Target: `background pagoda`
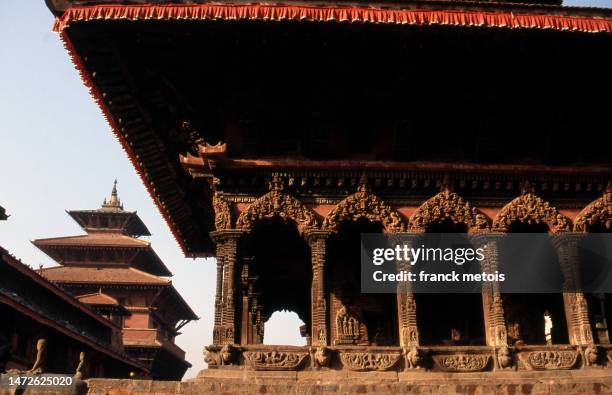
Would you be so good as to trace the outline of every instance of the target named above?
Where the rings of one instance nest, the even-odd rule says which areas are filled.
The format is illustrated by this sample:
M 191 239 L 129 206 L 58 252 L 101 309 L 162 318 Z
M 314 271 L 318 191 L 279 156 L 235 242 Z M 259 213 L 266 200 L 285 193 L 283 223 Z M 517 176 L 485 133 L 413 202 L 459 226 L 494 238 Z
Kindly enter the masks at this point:
M 123 328 L 123 341 L 126 351 L 146 364 L 155 379 L 180 379 L 191 365 L 185 359 L 185 352 L 174 343 L 180 329 L 187 323 L 198 318 L 166 277 L 172 274 L 151 247 L 149 242 L 138 238 L 142 236 L 149 236 L 150 232 L 135 212 L 125 211 L 118 196 L 115 181 L 110 199 L 104 201 L 100 209 L 92 210 L 68 211 L 69 215 L 86 231 L 86 235 L 41 239 L 32 242 L 61 265 L 43 269 L 39 272 L 49 280 L 59 285 L 96 311 Z

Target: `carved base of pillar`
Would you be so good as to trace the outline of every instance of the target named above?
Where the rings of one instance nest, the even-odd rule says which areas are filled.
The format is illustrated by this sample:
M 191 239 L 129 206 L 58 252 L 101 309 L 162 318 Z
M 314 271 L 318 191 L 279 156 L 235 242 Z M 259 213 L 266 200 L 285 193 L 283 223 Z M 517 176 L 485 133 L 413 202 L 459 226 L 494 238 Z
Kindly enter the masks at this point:
M 334 372 L 341 376 L 349 372 L 375 372 L 389 374 L 393 372 L 397 374 L 421 371 L 430 374 L 443 372 L 453 374 L 478 373 L 495 375 L 500 372 L 518 372 L 578 371 L 593 369 L 604 371 L 612 378 L 612 345 L 573 346 L 569 345 L 527 345 L 512 347 L 468 346 L 392 347 L 358 346 L 311 347 L 258 345 L 238 346 L 208 346 L 206 355 L 209 369 L 251 371 L 284 372 L 312 372 L 321 371 Z
M 235 333 L 233 325 L 216 325 L 213 329 L 213 343 L 217 345 L 233 344 L 235 341 Z

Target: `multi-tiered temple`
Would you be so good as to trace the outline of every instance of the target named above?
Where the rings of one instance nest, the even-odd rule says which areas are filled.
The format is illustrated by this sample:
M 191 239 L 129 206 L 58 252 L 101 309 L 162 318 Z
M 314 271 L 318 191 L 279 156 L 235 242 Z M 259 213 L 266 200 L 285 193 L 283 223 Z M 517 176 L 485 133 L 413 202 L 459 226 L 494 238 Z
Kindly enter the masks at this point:
M 110 198 L 97 210 L 68 211 L 69 215 L 84 229 L 85 235 L 34 240 L 34 244 L 61 265 L 59 266 L 41 269 L 40 274 L 69 292 L 81 301 L 122 328 L 124 350 L 143 363 L 150 371 L 153 378 L 175 380 L 181 378 L 190 365 L 185 359 L 185 352 L 175 344 L 175 338 L 184 325 L 197 317 L 167 278 L 171 273 L 151 247 L 149 242 L 138 237 L 151 235 L 137 213 L 124 210 L 118 196 L 115 182 Z
M 564 8 L 560 4 L 452 1 L 231 3 L 194 1 L 156 4 L 139 1 L 49 1 L 59 32 L 76 66 L 187 256 L 216 256 L 217 272 L 213 344 L 207 347 L 208 368 L 200 376 L 239 380 L 255 376 L 334 383 L 373 377 L 398 381 L 483 380 L 478 385 L 500 379 L 534 383 L 547 376 L 556 380 L 591 377 L 589 383 L 610 378 L 608 329 L 610 297 L 577 293 L 537 295 L 502 295 L 498 292 L 458 295 L 377 295 L 360 293 L 359 244 L 361 233 L 465 232 L 472 235 L 535 232 L 550 233 L 559 274 L 567 276 L 584 264 L 576 254 L 577 235 L 587 232 L 610 232 L 612 207 L 610 143 L 601 134 L 609 128 L 609 111 L 600 93 L 610 91 L 609 60 L 603 55 L 612 49 L 612 14 L 608 9 Z M 265 321 L 277 310 L 295 311 L 304 323 L 308 346 L 265 345 Z M 494 248 L 488 248 L 487 265 L 499 264 Z

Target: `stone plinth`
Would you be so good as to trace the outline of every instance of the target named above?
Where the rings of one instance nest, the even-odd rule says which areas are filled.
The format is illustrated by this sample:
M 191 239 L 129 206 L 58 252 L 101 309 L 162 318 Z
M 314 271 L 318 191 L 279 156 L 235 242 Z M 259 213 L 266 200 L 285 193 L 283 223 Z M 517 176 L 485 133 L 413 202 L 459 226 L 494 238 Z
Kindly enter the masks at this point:
M 597 369 L 577 371 L 530 372 L 458 373 L 421 372 L 398 373 L 386 372 L 366 372 L 365 376 L 354 372 L 349 373 L 336 371 L 302 372 L 263 372 L 244 370 L 231 370 L 211 369 L 200 372 L 198 378 L 181 382 L 134 380 L 89 379 L 89 395 L 199 394 L 232 395 L 266 394 L 275 395 L 310 394 L 314 395 L 335 394 L 469 394 L 612 394 L 612 375 L 603 369 Z

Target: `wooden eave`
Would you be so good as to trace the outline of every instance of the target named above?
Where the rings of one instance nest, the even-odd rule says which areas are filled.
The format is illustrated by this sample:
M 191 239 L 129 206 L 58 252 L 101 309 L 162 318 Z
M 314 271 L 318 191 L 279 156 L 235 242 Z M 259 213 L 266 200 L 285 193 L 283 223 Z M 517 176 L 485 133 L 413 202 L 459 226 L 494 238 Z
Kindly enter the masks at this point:
M 89 216 L 113 216 L 124 217 L 123 224 L 123 229 L 108 229 L 111 230 L 124 231 L 131 236 L 151 236 L 150 232 L 138 215 L 136 211 L 131 212 L 125 211 L 111 212 L 113 211 L 91 210 L 70 210 L 66 212 L 80 225 L 83 230 L 88 231 L 97 229 L 88 227 L 82 216 L 88 215 Z
M 235 4 L 177 1 L 172 4 L 150 4 L 145 1 L 95 1 L 47 0 L 48 5 L 57 17 L 55 29 L 60 35 L 84 83 L 90 91 L 161 213 L 185 255 L 190 257 L 211 256 L 215 249 L 208 233 L 215 228 L 210 200 L 211 191 L 205 187 L 195 190 L 193 182 L 183 168 L 193 164 L 179 162 L 178 155 L 188 150 L 177 151 L 160 138 L 146 110 L 141 107 L 138 90 L 133 83 L 133 77 L 114 48 L 101 46 L 86 55 L 72 26 L 91 23 L 106 24 L 112 30 L 114 21 L 144 24 L 183 20 L 241 19 L 234 15 L 243 15 L 243 19 L 332 22 L 414 24 L 419 25 L 446 25 L 444 15 L 455 21 L 447 24 L 459 27 L 487 27 L 493 29 L 521 28 L 531 30 L 544 29 L 564 31 L 568 34 L 588 32 L 612 32 L 612 11 L 604 9 L 565 7 L 554 5 L 543 5 L 485 2 L 415 1 L 388 3 L 358 3 L 338 2 L 321 5 L 303 2 L 292 2 L 280 4 L 246 3 Z M 105 70 L 107 75 L 101 75 L 98 70 Z M 369 16 L 379 13 L 379 19 Z M 442 15 L 442 19 L 436 19 L 435 15 Z M 266 13 L 275 17 L 265 18 Z M 354 16 L 342 17 L 346 13 Z
M 88 233 L 88 235 L 39 239 L 32 241 L 34 245 L 60 264 L 65 265 L 79 265 L 81 262 L 63 262 L 61 253 L 57 251 L 66 250 L 101 249 L 123 250 L 134 251 L 133 257 L 130 262 L 121 263 L 107 262 L 112 266 L 128 266 L 134 261 L 142 261 L 146 263 L 137 262 L 133 265 L 142 270 L 158 276 L 173 276 L 170 271 L 148 242 L 127 236 L 121 236 L 123 243 L 112 244 L 112 237 L 100 238 Z M 99 265 L 103 266 L 107 263 L 101 262 L 82 262 L 84 265 L 91 266 Z M 147 258 L 140 258 L 140 254 L 145 254 Z

